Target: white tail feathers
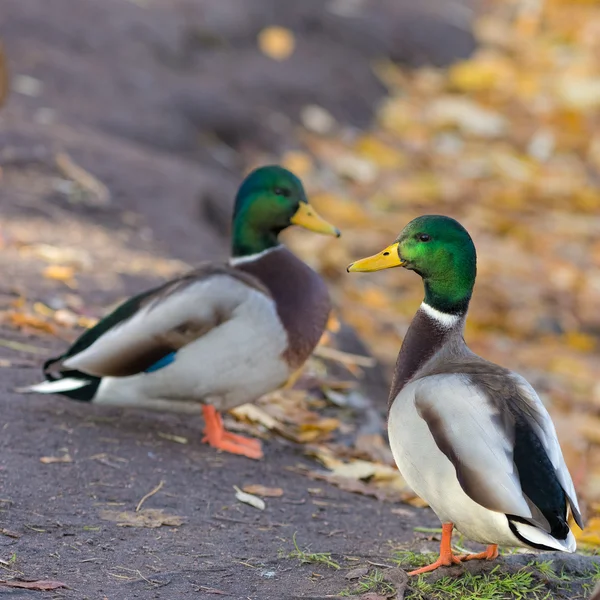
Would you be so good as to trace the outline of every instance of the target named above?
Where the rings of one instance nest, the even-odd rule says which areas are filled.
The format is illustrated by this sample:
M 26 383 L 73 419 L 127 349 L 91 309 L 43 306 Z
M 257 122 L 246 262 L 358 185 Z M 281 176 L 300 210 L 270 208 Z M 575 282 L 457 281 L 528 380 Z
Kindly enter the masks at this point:
M 19 393 L 37 393 L 48 394 L 59 393 L 79 389 L 89 384 L 90 380 L 71 378 L 65 378 L 53 381 L 45 381 L 35 385 L 17 389 L 15 391 Z
M 525 540 L 530 542 L 534 545 L 542 545 L 560 551 L 572 553 L 576 551 L 576 540 L 570 530 L 565 540 L 559 540 L 553 537 L 548 533 L 532 525 L 514 521 L 512 521 L 512 524 L 518 532 Z

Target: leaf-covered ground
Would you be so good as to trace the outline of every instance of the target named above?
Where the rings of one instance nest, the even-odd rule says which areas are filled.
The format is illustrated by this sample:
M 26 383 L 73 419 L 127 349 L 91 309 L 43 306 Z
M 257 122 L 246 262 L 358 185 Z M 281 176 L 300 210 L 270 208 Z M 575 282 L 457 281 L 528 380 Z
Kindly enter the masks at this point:
M 45 588 L 65 598 L 314 598 L 359 595 L 375 600 L 405 593 L 407 598 L 585 598 L 598 576 L 592 559 L 510 556 L 492 573 L 493 565 L 451 570 L 448 581 L 432 575 L 404 587 L 401 568 L 429 559 L 420 552 L 436 549 L 437 520 L 409 490 L 393 465 L 384 438 L 386 379 L 422 292 L 417 276 L 398 270 L 370 275 L 346 275 L 344 266 L 389 244 L 410 218 L 425 213 L 445 213 L 461 220 L 472 234 L 479 252 L 479 276 L 466 334 L 472 349 L 525 375 L 541 394 L 553 416 L 590 525 L 579 537 L 590 553 L 600 546 L 600 434 L 598 361 L 600 357 L 600 191 L 598 187 L 600 75 L 597 58 L 600 9 L 594 2 L 490 2 L 472 23 L 480 47 L 471 58 L 447 68 L 401 68 L 384 58 L 362 59 L 379 87 L 358 95 L 368 106 L 351 127 L 341 98 L 308 99 L 296 125 L 273 118 L 266 129 L 286 130 L 283 153 L 273 153 L 271 141 L 258 141 L 244 116 L 234 126 L 241 140 L 218 128 L 195 139 L 195 152 L 181 143 L 195 137 L 161 105 L 167 88 L 201 91 L 205 64 L 173 53 L 172 34 L 192 5 L 183 1 L 170 13 L 157 4 L 114 0 L 92 34 L 93 2 L 76 15 L 10 0 L 0 30 L 8 49 L 14 93 L 0 115 L 0 447 L 0 580 L 23 586 L 0 592 L 32 598 Z M 231 427 L 264 438 L 266 457 L 261 463 L 216 453 L 200 443 L 202 419 L 93 408 L 59 399 L 25 396 L 14 389 L 39 380 L 39 365 L 126 295 L 180 273 L 197 260 L 224 256 L 228 247 L 222 231 L 241 169 L 279 160 L 302 176 L 318 210 L 344 231 L 339 241 L 300 231 L 286 233 L 287 242 L 328 279 L 336 306 L 327 334 L 294 389 L 280 391 L 229 416 Z M 257 35 L 221 39 L 193 29 L 193 42 L 234 64 L 254 54 L 282 69 L 304 55 L 306 39 L 316 43 L 291 15 L 283 28 L 257 26 Z M 357 129 L 371 111 L 372 125 Z

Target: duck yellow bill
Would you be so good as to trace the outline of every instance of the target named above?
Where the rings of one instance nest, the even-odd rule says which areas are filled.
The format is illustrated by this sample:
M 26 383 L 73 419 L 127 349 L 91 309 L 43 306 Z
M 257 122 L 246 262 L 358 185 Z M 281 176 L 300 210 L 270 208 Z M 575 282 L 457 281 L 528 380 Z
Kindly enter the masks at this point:
M 317 214 L 313 207 L 304 202 L 300 202 L 299 208 L 291 219 L 291 223 L 315 232 L 340 237 L 340 231 Z
M 396 242 L 389 246 L 379 253 L 369 257 L 361 259 L 350 264 L 347 268 L 347 272 L 371 272 L 396 267 L 403 266 L 403 263 L 398 254 L 398 242 Z

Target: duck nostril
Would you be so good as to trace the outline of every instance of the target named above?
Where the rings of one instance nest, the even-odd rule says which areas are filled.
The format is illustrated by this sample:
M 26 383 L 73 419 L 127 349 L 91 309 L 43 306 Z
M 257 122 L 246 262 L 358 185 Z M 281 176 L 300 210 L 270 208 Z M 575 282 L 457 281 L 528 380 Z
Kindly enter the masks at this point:
M 388 256 L 390 253 L 387 251 L 383 253 L 383 256 Z

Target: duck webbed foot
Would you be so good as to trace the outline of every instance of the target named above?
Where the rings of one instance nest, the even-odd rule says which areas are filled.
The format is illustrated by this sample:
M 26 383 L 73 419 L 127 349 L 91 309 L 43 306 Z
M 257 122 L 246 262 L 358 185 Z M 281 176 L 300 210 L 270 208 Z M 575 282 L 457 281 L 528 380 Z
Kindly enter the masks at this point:
M 432 571 L 442 566 L 450 566 L 454 564 L 459 564 L 462 562 L 461 558 L 453 554 L 451 544 L 453 525 L 452 523 L 444 523 L 442 526 L 442 538 L 440 544 L 440 556 L 435 562 L 431 564 L 412 571 L 407 574 L 410 576 L 417 575 Z
M 258 460 L 263 457 L 262 447 L 260 441 L 231 433 L 225 430 L 223 424 L 221 416 L 213 406 L 207 405 L 202 407 L 204 419 L 206 424 L 205 431 L 205 435 L 201 442 L 207 443 L 212 447 L 227 452 L 244 456 L 253 459 Z
M 498 557 L 499 553 L 497 544 L 489 544 L 486 550 L 480 553 L 477 553 L 462 555 L 459 557 L 461 561 L 478 560 L 493 560 Z

